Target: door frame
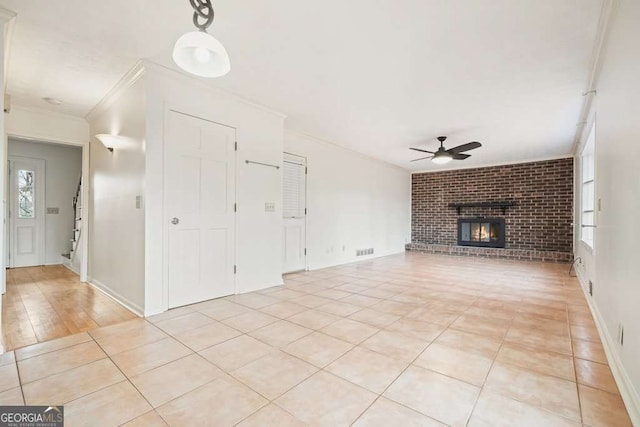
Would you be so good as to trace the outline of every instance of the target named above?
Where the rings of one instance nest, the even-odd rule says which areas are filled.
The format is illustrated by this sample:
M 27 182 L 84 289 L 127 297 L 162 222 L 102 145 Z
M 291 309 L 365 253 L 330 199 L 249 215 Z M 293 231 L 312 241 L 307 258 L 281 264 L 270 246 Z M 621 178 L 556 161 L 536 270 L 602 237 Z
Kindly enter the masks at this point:
M 14 203 L 16 195 L 15 183 L 15 178 L 13 174 L 13 162 L 25 161 L 37 163 L 40 173 L 42 177 L 36 179 L 36 220 L 40 235 L 36 242 L 38 249 L 38 260 L 36 266 L 40 266 L 45 265 L 46 255 L 46 223 L 45 219 L 46 211 L 46 162 L 44 159 L 21 156 L 7 156 L 9 174 L 7 182 L 8 186 L 7 193 L 9 200 L 6 206 L 8 219 L 7 224 L 8 229 L 6 230 L 7 236 L 6 248 L 9 261 L 9 268 L 15 268 L 15 255 L 14 251 L 15 235 L 15 225 L 16 213 L 11 211 L 11 207 Z
M 35 137 L 16 133 L 6 133 L 4 138 L 5 140 L 5 147 L 8 147 L 8 139 L 17 139 L 29 142 L 50 143 L 54 144 L 80 147 L 82 152 L 82 161 L 81 172 L 83 185 L 82 188 L 83 212 L 83 231 L 80 237 L 80 243 L 83 249 L 80 261 L 80 282 L 88 282 L 88 263 L 90 247 L 90 238 L 89 240 L 90 225 L 88 220 L 91 216 L 91 205 L 89 197 L 90 192 L 89 189 L 90 178 L 89 173 L 89 153 L 90 147 L 89 140 L 83 141 L 68 139 L 59 139 Z M 0 294 L 6 293 L 6 277 L 3 273 L 3 279 L 0 283 Z M 8 203 L 5 207 L 5 218 L 8 211 Z M 3 262 L 7 259 L 5 255 Z M 84 218 L 88 219 L 85 222 Z
M 236 143 L 238 139 L 238 132 L 237 127 L 214 120 L 195 113 L 188 112 L 187 109 L 182 109 L 177 105 L 165 103 L 163 106 L 163 122 L 162 127 L 163 131 L 162 142 L 162 230 L 162 311 L 166 311 L 170 309 L 169 304 L 169 246 L 168 242 L 169 228 L 169 224 L 166 220 L 168 217 L 168 206 L 166 186 L 166 178 L 167 170 L 166 166 L 168 145 L 167 140 L 169 122 L 168 118 L 170 113 L 176 113 L 180 114 L 211 123 L 233 129 L 235 133 Z M 236 148 L 233 155 L 234 175 L 234 180 L 233 197 L 236 204 L 238 199 L 237 195 L 238 179 L 238 152 Z M 232 233 L 234 241 L 233 256 L 233 264 L 237 265 L 238 253 L 237 236 L 238 220 L 237 211 L 236 209 Z M 238 287 L 237 274 L 233 275 L 233 294 L 238 294 Z
M 309 165 L 309 161 L 308 157 L 293 153 L 285 151 L 283 151 L 283 157 L 290 156 L 294 156 L 304 160 L 304 163 L 297 163 L 305 166 L 305 206 L 304 225 L 305 229 L 304 236 L 304 245 L 305 249 L 304 260 L 304 269 L 299 271 L 309 271 L 308 254 L 308 214 L 309 180 L 308 169 Z M 290 272 L 283 272 L 283 274 L 288 274 L 296 272 L 294 271 Z M 294 161 L 288 161 L 291 163 L 295 163 Z M 287 161 L 284 157 L 283 162 Z

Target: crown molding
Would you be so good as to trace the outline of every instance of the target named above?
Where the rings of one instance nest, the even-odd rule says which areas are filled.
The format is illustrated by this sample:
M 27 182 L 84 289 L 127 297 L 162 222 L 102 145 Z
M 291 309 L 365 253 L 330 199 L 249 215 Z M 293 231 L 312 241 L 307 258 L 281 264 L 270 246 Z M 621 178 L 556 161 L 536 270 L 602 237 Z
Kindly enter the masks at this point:
M 603 4 L 600 16 L 594 45 L 591 56 L 590 66 L 586 89 L 583 94 L 584 100 L 573 143 L 572 149 L 572 153 L 577 153 L 589 118 L 591 114 L 594 96 L 597 95 L 597 86 L 604 59 L 606 55 L 607 42 L 612 22 L 619 5 L 619 0 L 605 0 Z
M 0 22 L 2 22 L 6 23 L 16 18 L 17 15 L 18 14 L 8 9 L 1 7 L 0 8 Z
M 12 112 L 16 111 L 17 112 L 23 111 L 25 112 L 44 115 L 64 118 L 66 120 L 75 121 L 79 123 L 87 123 L 86 119 L 82 117 L 60 112 L 54 111 L 40 107 L 28 106 L 17 104 L 12 104 Z
M 345 151 L 362 158 L 371 161 L 390 167 L 394 168 L 400 171 L 408 173 L 410 170 L 396 164 L 385 161 L 355 150 L 330 141 L 322 139 L 307 133 L 293 129 L 285 128 L 284 133 L 309 139 L 319 144 Z M 296 155 L 295 153 L 288 153 Z
M 138 61 L 123 77 L 85 116 L 86 121 L 90 122 L 92 121 L 103 113 L 112 105 L 116 102 L 125 91 L 133 85 L 144 75 L 145 69 L 145 65 L 142 61 Z
M 245 104 L 277 116 L 283 119 L 286 119 L 287 115 L 272 108 L 246 98 L 234 92 L 212 85 L 209 80 L 187 74 L 158 63 L 148 60 L 144 60 L 144 66 L 149 70 L 153 70 L 163 74 L 168 77 L 173 78 L 187 79 L 194 83 L 199 85 L 208 90 L 216 92 L 232 97 Z

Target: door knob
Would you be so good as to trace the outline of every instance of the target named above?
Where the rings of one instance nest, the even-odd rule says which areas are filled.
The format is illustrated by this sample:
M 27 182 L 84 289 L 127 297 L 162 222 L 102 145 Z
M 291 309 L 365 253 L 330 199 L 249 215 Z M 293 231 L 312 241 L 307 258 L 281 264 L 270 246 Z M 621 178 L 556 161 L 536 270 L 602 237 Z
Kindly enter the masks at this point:
M 174 226 L 175 225 L 179 224 L 180 221 L 179 218 L 173 217 L 175 218 L 172 218 L 171 222 Z

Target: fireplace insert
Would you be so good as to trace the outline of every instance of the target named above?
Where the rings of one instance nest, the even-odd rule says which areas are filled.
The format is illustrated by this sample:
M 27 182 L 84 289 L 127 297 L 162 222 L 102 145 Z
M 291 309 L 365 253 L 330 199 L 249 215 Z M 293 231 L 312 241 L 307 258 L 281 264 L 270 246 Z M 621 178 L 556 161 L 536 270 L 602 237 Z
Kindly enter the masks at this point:
M 504 218 L 458 218 L 458 245 L 463 246 L 489 247 L 496 248 L 505 248 L 505 222 Z

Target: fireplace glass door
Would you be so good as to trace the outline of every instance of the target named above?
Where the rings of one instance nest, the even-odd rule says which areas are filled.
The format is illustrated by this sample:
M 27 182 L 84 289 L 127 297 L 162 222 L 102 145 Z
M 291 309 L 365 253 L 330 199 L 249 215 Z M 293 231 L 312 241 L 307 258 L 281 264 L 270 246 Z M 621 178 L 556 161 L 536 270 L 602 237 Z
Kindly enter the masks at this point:
M 458 229 L 458 241 L 459 245 L 468 246 L 493 247 L 504 247 L 505 229 L 504 218 L 463 218 L 458 220 L 459 224 Z

